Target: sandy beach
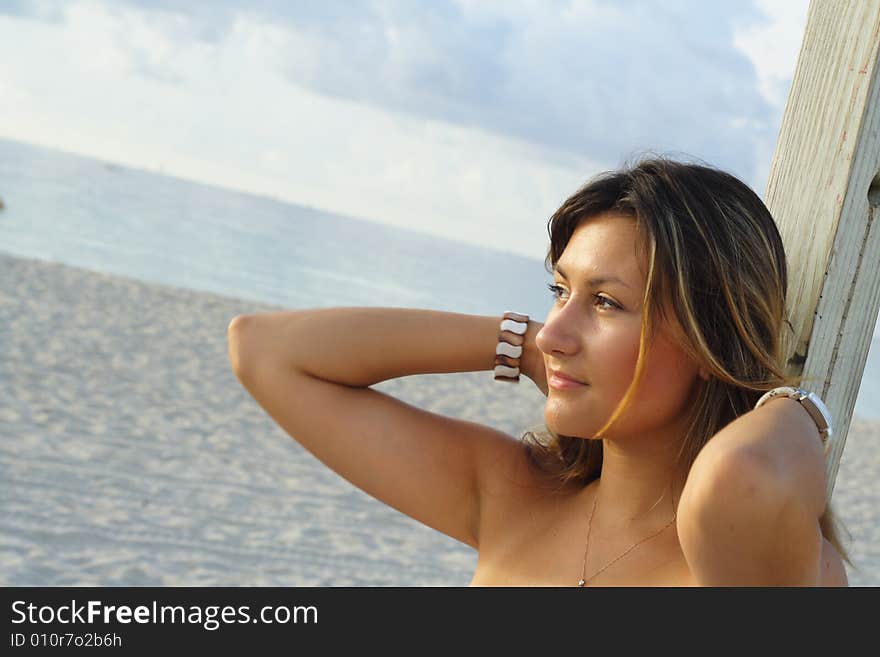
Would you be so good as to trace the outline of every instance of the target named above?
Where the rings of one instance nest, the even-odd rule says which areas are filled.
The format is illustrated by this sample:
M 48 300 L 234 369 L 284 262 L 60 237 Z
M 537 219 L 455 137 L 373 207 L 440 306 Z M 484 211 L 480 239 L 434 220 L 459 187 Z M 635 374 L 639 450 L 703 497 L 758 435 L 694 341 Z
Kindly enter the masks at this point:
M 0 585 L 19 586 L 465 586 L 471 580 L 477 552 L 371 498 L 326 468 L 280 429 L 238 383 L 229 366 L 225 330 L 234 315 L 280 309 L 244 300 L 149 284 L 65 266 L 0 254 L 0 341 L 6 354 L 0 365 L 0 478 Z M 496 383 L 488 372 L 408 377 L 382 383 L 376 388 L 431 411 L 484 423 L 515 435 L 541 420 L 544 396 L 529 382 L 507 387 Z M 850 534 L 843 537 L 859 570 L 848 569 L 851 585 L 880 585 L 880 423 L 853 419 L 831 503 Z

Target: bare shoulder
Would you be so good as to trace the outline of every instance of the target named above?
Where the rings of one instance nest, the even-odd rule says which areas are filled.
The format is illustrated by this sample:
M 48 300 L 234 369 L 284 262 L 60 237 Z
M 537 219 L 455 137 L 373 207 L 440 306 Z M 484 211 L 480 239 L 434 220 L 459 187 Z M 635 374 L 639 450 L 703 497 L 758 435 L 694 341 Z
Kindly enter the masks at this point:
M 823 538 L 823 546 L 821 556 L 821 565 L 820 586 L 827 587 L 848 587 L 848 580 L 843 560 L 839 552 L 828 540 Z
M 537 497 L 543 499 L 548 493 L 561 491 L 561 486 L 552 474 L 542 471 L 529 457 L 526 445 L 522 440 L 510 435 L 505 435 L 507 439 L 497 441 L 490 458 L 485 459 L 481 465 L 481 494 L 488 500 L 507 500 L 515 505 Z
M 542 514 L 539 510 L 539 504 L 557 499 L 566 490 L 555 477 L 542 471 L 530 460 L 524 442 L 509 435 L 507 440 L 497 442 L 490 458 L 483 461 L 480 468 L 480 507 L 478 548 L 481 552 L 498 546 L 499 541 L 503 543 L 538 523 Z

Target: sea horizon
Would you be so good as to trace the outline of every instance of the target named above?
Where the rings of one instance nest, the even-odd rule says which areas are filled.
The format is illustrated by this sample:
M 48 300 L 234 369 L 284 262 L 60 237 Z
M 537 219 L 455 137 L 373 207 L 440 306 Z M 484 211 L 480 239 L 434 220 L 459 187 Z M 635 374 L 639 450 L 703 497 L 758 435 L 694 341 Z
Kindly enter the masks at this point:
M 91 271 L 129 277 L 146 282 L 292 308 L 347 306 L 397 306 L 491 315 L 514 309 L 543 322 L 553 303 L 546 285 L 553 281 L 543 262 L 500 250 L 439 237 L 370 220 L 341 215 L 260 195 L 178 178 L 153 171 L 7 139 L 0 139 L 0 198 L 6 206 L 0 213 L 0 250 L 6 254 L 75 266 Z M 874 331 L 854 412 L 867 419 L 880 419 L 880 323 Z

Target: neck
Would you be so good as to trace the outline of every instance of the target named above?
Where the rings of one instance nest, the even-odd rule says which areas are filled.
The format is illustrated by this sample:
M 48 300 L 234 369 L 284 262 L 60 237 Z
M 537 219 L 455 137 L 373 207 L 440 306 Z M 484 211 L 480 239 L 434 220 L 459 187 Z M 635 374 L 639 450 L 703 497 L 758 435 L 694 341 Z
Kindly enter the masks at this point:
M 627 444 L 605 438 L 603 448 L 603 461 L 601 475 L 596 489 L 598 500 L 593 521 L 594 531 L 603 536 L 637 540 L 642 535 L 669 523 L 674 517 L 686 477 L 676 470 L 672 451 L 650 441 L 641 440 L 638 444 Z

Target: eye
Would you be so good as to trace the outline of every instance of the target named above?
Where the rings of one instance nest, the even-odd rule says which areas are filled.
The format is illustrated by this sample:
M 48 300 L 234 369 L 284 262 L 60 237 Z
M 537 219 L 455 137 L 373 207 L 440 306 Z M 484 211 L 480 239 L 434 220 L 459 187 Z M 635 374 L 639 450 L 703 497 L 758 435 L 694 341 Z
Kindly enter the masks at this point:
M 620 309 L 620 306 L 603 295 L 593 294 L 594 297 L 597 303 L 606 305 L 600 305 L 601 308 L 607 308 Z M 548 288 L 551 292 L 554 299 L 559 300 L 558 293 L 566 291 L 561 286 L 554 284 L 549 284 Z
M 559 300 L 558 293 L 564 290 L 559 285 L 553 284 L 548 284 L 548 288 L 551 292 L 554 299 Z

